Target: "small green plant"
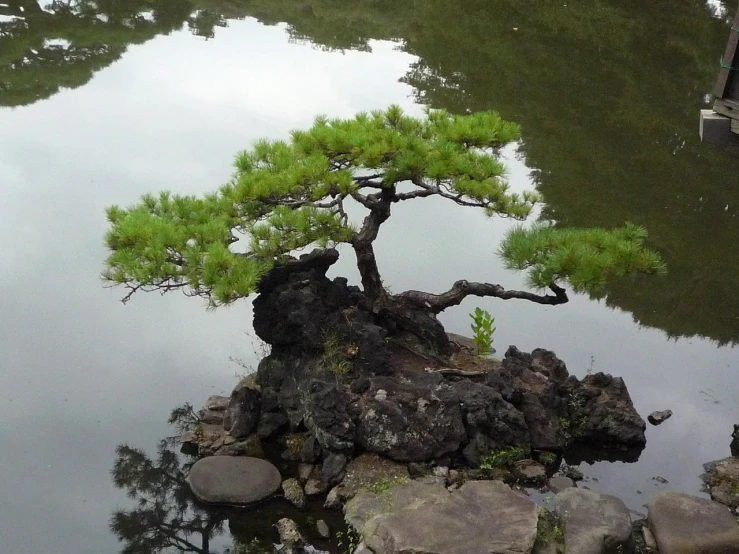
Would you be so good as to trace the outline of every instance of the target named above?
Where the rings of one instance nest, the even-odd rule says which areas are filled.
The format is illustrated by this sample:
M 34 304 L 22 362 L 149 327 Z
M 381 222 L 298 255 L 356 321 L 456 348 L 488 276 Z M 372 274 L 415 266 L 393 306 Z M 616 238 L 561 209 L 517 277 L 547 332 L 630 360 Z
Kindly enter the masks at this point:
M 552 452 L 544 452 L 539 455 L 540 462 L 547 466 L 552 466 L 556 464 L 558 458 L 556 454 Z
M 504 467 L 510 467 L 516 462 L 527 457 L 529 453 L 528 449 L 518 446 L 513 446 L 506 448 L 497 450 L 493 450 L 487 455 L 482 458 L 480 465 L 480 469 L 484 469 L 489 470 Z
M 330 369 L 336 376 L 343 375 L 349 372 L 350 368 L 348 361 L 344 359 L 344 355 L 340 338 L 336 333 L 325 333 L 323 347 L 324 351 L 321 360 L 321 364 Z
M 564 535 L 562 527 L 558 525 L 555 525 L 552 530 L 552 539 L 556 542 L 562 542 L 564 539 Z
M 384 494 L 388 493 L 390 489 L 394 486 L 401 485 L 409 481 L 406 477 L 399 476 L 401 477 L 389 478 L 383 478 L 373 483 L 366 486 L 367 489 L 377 494 Z
M 341 550 L 341 554 L 353 554 L 362 540 L 361 533 L 357 532 L 353 527 L 349 527 L 345 533 L 340 531 L 336 531 L 336 542 Z
M 469 314 L 473 321 L 471 327 L 473 334 L 473 339 L 480 355 L 484 355 L 492 353 L 493 335 L 496 329 L 493 325 L 494 319 L 489 312 L 477 307 L 473 313 Z

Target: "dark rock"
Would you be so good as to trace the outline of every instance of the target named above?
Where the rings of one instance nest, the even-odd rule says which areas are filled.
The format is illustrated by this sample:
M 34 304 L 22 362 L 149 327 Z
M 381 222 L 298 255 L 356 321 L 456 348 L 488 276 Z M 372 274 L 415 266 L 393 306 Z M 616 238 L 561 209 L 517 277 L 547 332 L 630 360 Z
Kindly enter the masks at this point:
M 373 378 L 371 386 L 358 402 L 360 412 L 357 428 L 357 442 L 365 450 L 378 453 L 399 461 L 423 461 L 437 458 L 455 452 L 466 439 L 466 433 L 462 420 L 458 395 L 452 387 L 440 382 L 440 376 L 428 373 L 416 374 L 414 380 L 382 377 Z M 385 394 L 377 394 L 382 389 Z
M 259 438 L 253 434 L 242 440 L 238 440 L 234 442 L 228 441 L 228 437 L 223 437 L 220 447 L 215 449 L 214 454 L 218 456 L 247 456 L 259 458 L 264 458 L 266 457 Z M 216 443 L 212 444 L 215 448 Z
M 532 363 L 533 359 L 532 354 L 522 352 L 515 346 L 511 344 L 505 353 L 504 357 L 507 359 L 512 359 L 521 361 L 523 364 L 528 366 Z
M 290 502 L 298 508 L 303 508 L 305 505 L 305 494 L 301 485 L 297 479 L 291 478 L 283 481 L 282 486 L 284 497 Z
M 665 410 L 663 411 L 655 411 L 649 414 L 647 420 L 648 418 L 649 423 L 655 426 L 659 425 L 671 417 L 673 414 L 671 410 Z
M 537 485 L 543 484 L 546 479 L 546 469 L 542 464 L 530 459 L 525 459 L 515 462 L 513 469 L 513 473 L 516 478 L 521 481 L 528 484 Z
M 318 440 L 314 435 L 310 435 L 303 444 L 303 447 L 300 452 L 300 459 L 303 463 L 310 464 L 316 463 L 321 457 L 321 446 L 318 442 Z
M 224 411 L 210 410 L 205 409 L 200 419 L 202 423 L 212 424 L 217 425 L 222 425 L 224 420 Z
M 578 469 L 574 467 L 570 466 L 565 466 L 562 470 L 563 475 L 570 478 L 574 481 L 579 481 L 584 479 L 584 474 Z
M 530 443 L 530 435 L 522 413 L 517 410 L 510 404 L 504 400 L 502 396 L 491 387 L 467 380 L 461 380 L 451 384 L 459 396 L 460 406 L 466 431 L 469 441 L 464 450 L 464 457 L 469 464 L 474 467 L 479 466 L 482 457 L 489 454 L 491 450 L 498 449 L 506 446 Z
M 223 425 L 224 429 L 228 431 L 236 438 L 242 438 L 247 436 L 255 427 L 259 419 L 261 403 L 261 393 L 259 390 L 245 386 L 238 386 L 231 394 L 229 405 L 224 414 Z
M 266 498 L 271 495 L 281 486 L 281 476 L 276 467 L 263 459 L 248 457 L 214 456 L 200 459 L 192 467 L 187 478 L 188 483 L 194 495 L 203 502 L 213 504 L 236 505 L 247 505 Z
M 193 432 L 189 432 L 184 434 L 180 437 L 179 442 L 181 444 L 180 451 L 182 454 L 194 456 L 199 453 L 199 442 Z
M 422 477 L 429 474 L 429 469 L 428 465 L 423 463 L 417 462 L 411 462 L 407 464 L 407 470 L 411 478 L 415 478 Z
M 557 451 L 564 448 L 567 438 L 560 423 L 565 407 L 565 402 L 559 394 L 558 386 L 554 383 L 546 383 L 537 391 L 526 391 L 521 393 L 521 401 L 518 407 L 523 414 L 525 421 L 530 433 L 530 448 Z
M 730 444 L 730 449 L 732 456 L 739 457 L 739 424 L 735 424 L 733 432 L 731 436 L 732 440 Z
M 279 431 L 287 427 L 289 421 L 287 417 L 280 413 L 269 412 L 261 414 L 257 427 L 257 434 L 262 440 L 271 437 Z
M 544 375 L 550 380 L 559 383 L 563 383 L 569 378 L 569 373 L 564 362 L 558 358 L 555 353 L 544 349 L 534 349 L 531 354 L 531 360 L 532 370 L 537 373 Z
M 339 451 L 350 450 L 354 447 L 355 435 L 355 424 L 348 412 L 349 404 L 347 391 L 335 383 L 325 382 L 315 379 L 309 383 L 307 388 L 305 406 L 304 405 L 306 425 L 311 429 L 322 448 L 332 451 Z
M 347 458 L 345 455 L 338 453 L 330 453 L 324 457 L 320 473 L 321 479 L 328 489 L 342 480 L 345 474 L 345 470 L 347 462 Z
M 660 554 L 739 554 L 739 524 L 726 507 L 710 500 L 676 492 L 663 492 L 653 497 L 648 504 L 648 513 L 649 527 L 656 541 Z
M 575 421 L 579 434 L 579 440 L 595 444 L 621 446 L 635 445 L 642 446 L 646 444 L 645 428 L 646 424 L 636 411 L 622 378 L 600 373 L 585 376 L 579 388 L 570 390 L 570 407 L 575 406 L 582 400 L 582 421 Z
M 583 489 L 569 488 L 556 495 L 554 499 L 554 508 L 562 523 L 566 551 L 571 553 L 586 554 L 631 554 L 634 550 L 631 519 L 628 509 L 619 498 Z

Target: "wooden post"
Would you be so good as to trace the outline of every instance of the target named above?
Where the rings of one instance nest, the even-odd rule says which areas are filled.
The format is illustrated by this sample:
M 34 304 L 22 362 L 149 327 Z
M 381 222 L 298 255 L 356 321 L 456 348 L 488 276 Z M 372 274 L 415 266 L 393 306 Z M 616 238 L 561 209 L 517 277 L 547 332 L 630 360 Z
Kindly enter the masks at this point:
M 739 66 L 738 46 L 739 44 L 739 6 L 732 23 L 732 30 L 724 53 L 722 58 L 723 62 L 723 66 L 720 71 L 714 90 L 714 96 L 718 99 L 723 99 L 730 95 L 737 95 L 732 99 L 739 102 L 739 71 L 735 69 L 729 69 Z

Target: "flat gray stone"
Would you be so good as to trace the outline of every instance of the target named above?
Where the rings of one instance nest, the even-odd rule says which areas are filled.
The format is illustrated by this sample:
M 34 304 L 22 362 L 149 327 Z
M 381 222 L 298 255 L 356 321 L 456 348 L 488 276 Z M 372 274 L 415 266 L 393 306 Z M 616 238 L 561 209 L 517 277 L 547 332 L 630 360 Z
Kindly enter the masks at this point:
M 474 553 L 497 554 L 515 554 L 530 553 L 536 540 L 538 517 L 538 509 L 534 501 L 499 481 L 470 481 L 438 502 L 424 502 L 372 518 L 364 527 L 361 533 L 367 546 L 376 554 L 467 554 Z
M 230 398 L 226 396 L 212 395 L 206 400 L 205 407 L 206 410 L 223 411 L 227 409 L 230 401 Z
M 369 519 L 377 515 L 401 510 L 405 508 L 417 507 L 425 503 L 434 503 L 447 501 L 450 493 L 444 485 L 438 482 L 426 483 L 414 480 L 400 483 L 389 481 L 381 481 L 377 483 L 381 486 L 370 489 L 362 488 L 356 494 L 345 506 L 345 520 L 357 530 L 361 530 Z
M 554 499 L 554 508 L 563 526 L 565 547 L 567 554 L 629 554 L 634 551 L 634 542 L 632 536 L 631 517 L 625 504 L 618 498 L 584 489 L 569 488 L 556 495 Z
M 316 529 L 319 535 L 323 538 L 330 538 L 330 529 L 327 523 L 324 520 L 320 519 L 316 523 Z
M 550 491 L 556 494 L 566 489 L 576 487 L 575 482 L 571 478 L 564 476 L 555 476 L 548 480 L 547 485 Z
M 213 456 L 198 460 L 192 467 L 188 476 L 187 481 L 194 495 L 203 502 L 213 504 L 236 505 L 247 505 L 266 498 L 275 492 L 281 485 L 281 476 L 276 467 L 263 459 L 249 457 Z
M 710 500 L 676 492 L 664 492 L 654 496 L 647 505 L 649 526 L 656 541 L 660 554 L 739 554 L 739 525 L 726 506 Z

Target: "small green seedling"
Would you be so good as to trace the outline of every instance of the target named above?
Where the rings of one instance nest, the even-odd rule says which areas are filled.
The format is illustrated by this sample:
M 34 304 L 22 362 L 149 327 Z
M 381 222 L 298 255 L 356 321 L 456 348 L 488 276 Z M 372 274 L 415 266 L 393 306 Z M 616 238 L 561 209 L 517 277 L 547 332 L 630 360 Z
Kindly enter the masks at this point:
M 471 327 L 473 334 L 473 339 L 478 350 L 478 355 L 486 355 L 492 353 L 493 335 L 496 329 L 493 325 L 494 321 L 489 312 L 477 307 L 473 313 L 469 314 L 473 321 Z

